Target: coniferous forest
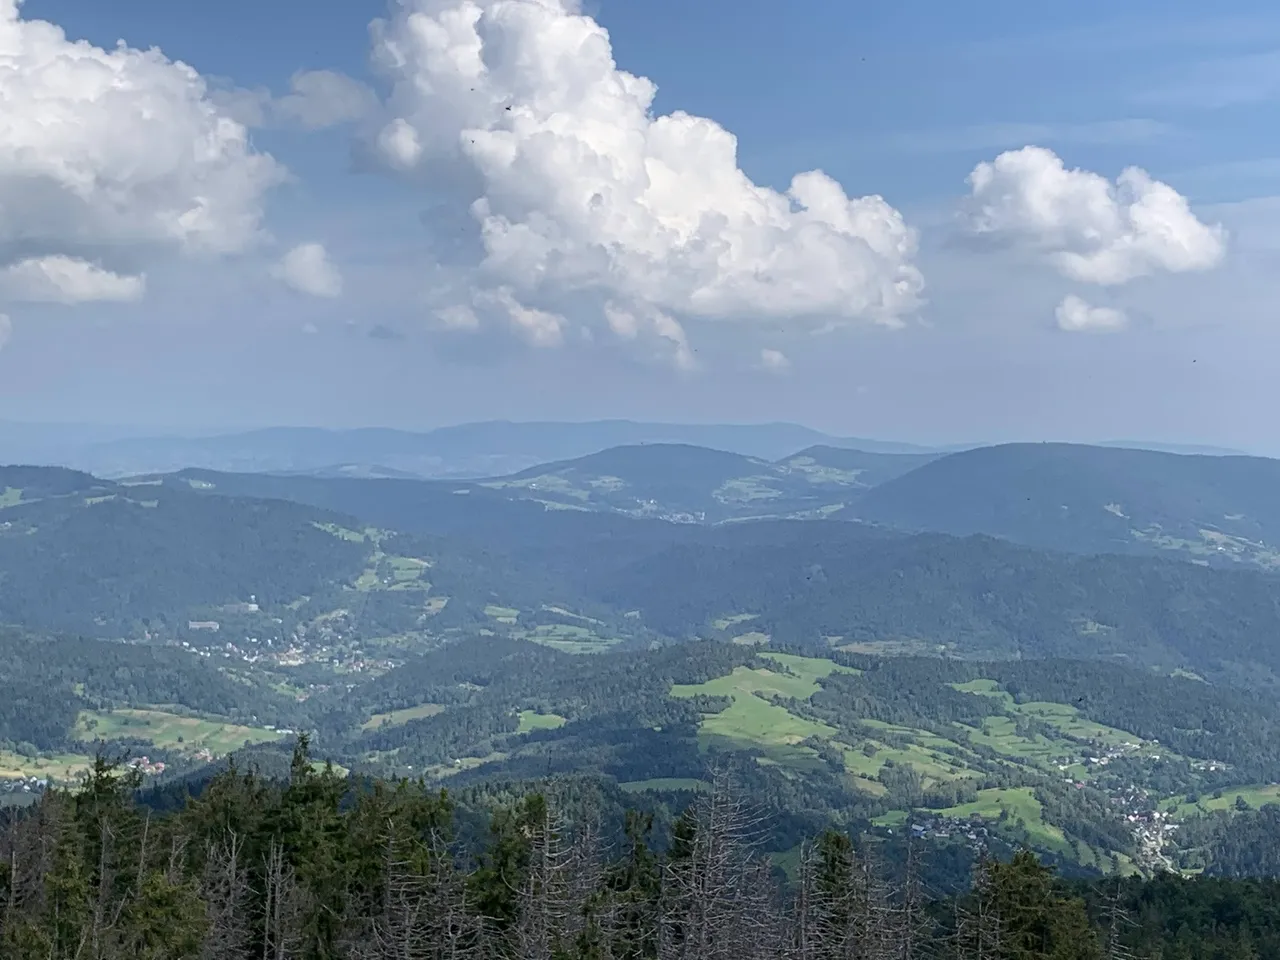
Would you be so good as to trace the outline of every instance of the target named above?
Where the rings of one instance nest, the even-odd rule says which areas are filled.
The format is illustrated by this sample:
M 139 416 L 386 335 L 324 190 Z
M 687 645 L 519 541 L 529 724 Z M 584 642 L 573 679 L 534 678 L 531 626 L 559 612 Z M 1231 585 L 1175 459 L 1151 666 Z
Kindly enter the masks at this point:
M 943 897 L 925 882 L 917 847 L 890 868 L 874 848 L 833 830 L 808 840 L 786 872 L 756 850 L 764 819 L 723 775 L 658 838 L 652 815 L 630 810 L 620 823 L 603 823 L 590 807 L 547 790 L 490 803 L 474 843 L 460 839 L 461 812 L 449 795 L 416 782 L 353 781 L 310 761 L 305 737 L 295 747 L 290 776 L 275 781 L 231 766 L 178 803 L 144 802 L 135 773 L 101 755 L 89 777 L 75 791 L 50 791 L 33 807 L 8 811 L 0 837 L 0 953 L 6 960 L 340 960 L 497 960 L 717 960 L 833 960 L 1178 958 L 1257 958 L 1280 952 L 1280 882 L 1158 877 L 1067 883 L 1025 851 L 1004 860 L 978 853 L 969 889 Z

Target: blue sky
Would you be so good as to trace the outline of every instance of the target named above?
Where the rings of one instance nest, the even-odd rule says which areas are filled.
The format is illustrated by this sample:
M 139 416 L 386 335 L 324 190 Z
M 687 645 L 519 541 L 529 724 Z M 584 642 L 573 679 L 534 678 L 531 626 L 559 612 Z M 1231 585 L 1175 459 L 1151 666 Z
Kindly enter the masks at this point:
M 595 0 L 582 10 L 607 29 L 617 67 L 657 83 L 652 112 L 709 118 L 738 137 L 737 166 L 755 184 L 784 194 L 796 173 L 820 168 L 852 198 L 878 194 L 917 235 L 918 252 L 862 258 L 840 233 L 812 243 L 798 219 L 775 236 L 782 254 L 801 251 L 768 289 L 794 291 L 792 300 L 756 304 L 751 270 L 732 264 L 687 285 L 688 248 L 619 279 L 618 263 L 581 278 L 603 235 L 566 239 L 552 259 L 498 270 L 469 203 L 486 195 L 507 224 L 542 223 L 549 197 L 514 197 L 521 183 L 551 180 L 509 179 L 431 151 L 442 101 L 415 102 L 393 89 L 435 68 L 420 60 L 393 76 L 371 69 L 370 21 L 389 12 L 384 0 L 316 2 L 25 0 L 23 20 L 48 20 L 109 54 L 117 40 L 190 64 L 206 81 L 217 109 L 251 125 L 251 150 L 274 157 L 281 176 L 251 197 L 227 187 L 230 206 L 260 205 L 259 233 L 209 259 L 167 239 L 138 246 L 134 228 L 48 239 L 42 251 L 94 262 L 116 278 L 145 277 L 145 295 L 82 296 L 72 306 L 19 284 L 0 307 L 13 329 L 0 357 L 0 418 L 134 423 L 159 427 L 289 424 L 429 426 L 475 419 L 634 417 L 691 421 L 789 419 L 840 432 L 923 441 L 1132 437 L 1221 444 L 1280 454 L 1280 430 L 1268 413 L 1280 398 L 1275 376 L 1280 196 L 1280 13 L 1271 4 L 1162 2 L 1068 4 L 899 2 L 873 11 L 845 2 Z M 319 130 L 271 118 L 297 72 L 335 71 L 373 90 L 367 113 Z M 280 266 L 289 249 L 321 243 L 342 292 L 306 295 Z M 1148 208 L 1113 183 L 1130 166 L 1171 188 L 1154 227 L 1133 215 Z M 427 145 L 426 160 L 396 170 L 376 138 L 401 116 Z M 1005 168 L 995 158 L 1034 144 L 1095 179 L 1062 179 L 1040 154 Z M 700 161 L 688 165 L 689 201 L 670 199 L 672 217 L 700 198 L 719 216 L 717 185 L 695 183 Z M 124 193 L 143 205 L 180 178 L 155 171 Z M 1108 209 L 1078 214 L 1099 179 L 1112 182 Z M 923 282 L 913 305 L 886 290 L 918 270 Z M 978 164 L 995 164 L 993 186 L 981 194 L 965 180 Z M 440 311 L 464 306 L 478 318 L 473 330 L 440 321 Z M 32 148 L 82 156 L 64 138 Z M 535 121 L 556 126 L 559 107 L 537 107 Z M 180 181 L 198 195 L 205 173 L 193 168 Z M 434 10 L 445 0 L 400 0 L 394 5 Z M 521 106 L 518 76 L 500 89 Z M 562 81 L 542 75 L 544 102 Z M 258 102 L 256 121 L 231 103 Z M 0 207 L 9 188 L 0 156 Z M 176 119 L 168 146 L 182 153 Z M 1055 189 L 1053 211 L 1036 206 Z

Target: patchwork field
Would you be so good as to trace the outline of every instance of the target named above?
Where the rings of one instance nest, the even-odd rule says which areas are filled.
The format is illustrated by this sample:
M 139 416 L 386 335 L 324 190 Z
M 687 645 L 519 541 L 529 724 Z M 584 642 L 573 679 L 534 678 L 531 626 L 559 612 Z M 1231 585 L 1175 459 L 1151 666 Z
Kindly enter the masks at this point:
M 592 654 L 606 652 L 620 642 L 618 638 L 602 636 L 593 629 L 588 627 L 564 624 L 540 625 L 529 631 L 514 631 L 513 635 L 569 654 Z
M 10 780 L 33 777 L 46 780 L 59 785 L 75 784 L 93 765 L 93 757 L 84 754 L 60 753 L 31 758 L 0 749 L 0 779 Z
M 444 707 L 437 704 L 423 704 L 417 706 L 395 710 L 373 716 L 361 726 L 361 730 L 366 731 L 377 729 L 384 726 L 398 726 L 417 719 L 421 719 L 433 716 L 443 711 Z
M 484 609 L 485 615 L 500 623 L 508 625 L 514 625 L 517 621 L 520 611 L 516 608 L 506 607 L 494 604 L 487 604 Z
M 878 777 L 887 761 L 915 768 L 925 780 L 926 786 L 932 781 L 942 781 L 976 776 L 977 772 L 965 763 L 965 756 L 974 756 L 953 742 L 927 731 L 866 719 L 859 724 L 871 734 L 857 749 L 843 742 L 838 745 L 844 749 L 845 766 L 848 771 L 865 780 L 873 780 Z M 888 742 L 876 738 L 876 732 L 881 732 Z
M 794 714 L 773 698 L 806 700 L 819 690 L 818 679 L 842 668 L 830 661 L 782 654 L 767 654 L 767 658 L 777 663 L 781 670 L 739 667 L 732 674 L 699 684 L 673 686 L 671 695 L 678 698 L 704 695 L 730 698 L 733 703 L 724 711 L 705 715 L 699 729 L 699 739 L 704 747 L 714 744 L 732 749 L 758 749 L 763 754 L 762 761 L 805 768 L 816 762 L 817 754 L 811 748 L 797 746 L 809 738 L 830 739 L 839 733 L 832 726 Z
M 1237 808 L 1237 798 L 1242 799 L 1249 808 L 1256 810 L 1266 805 L 1280 803 L 1280 784 L 1263 784 L 1224 788 L 1213 793 L 1221 795 L 1208 795 L 1198 798 L 1193 802 L 1183 799 L 1173 799 L 1162 805 L 1162 809 L 1180 816 L 1191 816 L 1216 811 L 1232 810 Z
M 1182 759 L 1169 750 L 1126 731 L 1096 723 L 1083 717 L 1076 706 L 1053 702 L 1016 702 L 1013 696 L 989 679 L 980 679 L 951 685 L 954 689 L 997 699 L 1009 715 L 986 718 L 981 728 L 957 724 L 972 744 L 979 744 L 1015 761 L 1032 763 L 1083 780 L 1090 780 L 1103 766 L 1091 768 L 1087 758 L 1110 754 L 1154 759 L 1160 757 Z M 1049 728 L 1054 734 L 1019 732 L 1020 721 L 1033 721 Z
M 283 733 L 262 728 L 245 726 L 226 721 L 188 717 L 157 710 L 137 709 L 118 709 L 111 711 L 83 711 L 77 720 L 75 731 L 77 737 L 83 741 L 108 740 L 124 738 L 141 739 L 166 749 L 187 753 L 207 750 L 215 756 L 223 756 L 247 745 L 275 741 L 283 738 Z
M 957 723 L 926 729 L 866 718 L 840 719 L 812 715 L 796 704 L 810 700 L 833 671 L 853 672 L 826 659 L 765 652 L 761 659 L 770 666 L 736 668 L 731 674 L 702 683 L 672 687 L 672 697 L 710 696 L 727 698 L 731 705 L 721 712 L 704 714 L 698 730 L 702 746 L 752 752 L 759 763 L 789 768 L 794 776 L 829 763 L 832 748 L 842 760 L 848 787 L 873 798 L 890 795 L 887 767 L 909 767 L 920 777 L 921 790 L 971 790 L 992 774 L 1018 779 L 1020 769 L 1034 782 L 1072 780 L 1088 782 L 1103 779 L 1113 758 L 1185 760 L 1158 744 L 1085 718 L 1076 706 L 1053 702 L 1019 702 L 990 678 L 951 685 L 955 690 L 994 699 L 1003 712 L 984 718 L 980 726 Z M 874 820 L 883 827 L 898 827 L 921 815 L 963 820 L 978 818 L 1028 838 L 1035 846 L 1094 865 L 1105 872 L 1116 869 L 1116 861 L 1049 821 L 1031 785 L 978 789 L 975 799 L 932 811 L 891 810 Z M 1237 793 L 1253 808 L 1280 800 L 1280 786 L 1252 786 L 1187 803 L 1182 797 L 1168 806 L 1182 815 L 1234 807 Z M 714 625 L 727 632 L 752 618 L 741 615 L 723 618 Z M 1119 869 L 1135 869 L 1126 859 Z
M 975 801 L 938 811 L 942 815 L 958 819 L 977 817 L 988 820 L 998 820 L 1002 815 L 1015 824 L 1025 827 L 1034 843 L 1043 848 L 1064 852 L 1068 849 L 1067 839 L 1059 828 L 1045 822 L 1041 805 L 1029 787 L 980 790 Z
M 517 733 L 524 734 L 539 730 L 551 730 L 560 728 L 567 722 L 565 717 L 555 714 L 542 714 L 529 710 L 520 711 Z

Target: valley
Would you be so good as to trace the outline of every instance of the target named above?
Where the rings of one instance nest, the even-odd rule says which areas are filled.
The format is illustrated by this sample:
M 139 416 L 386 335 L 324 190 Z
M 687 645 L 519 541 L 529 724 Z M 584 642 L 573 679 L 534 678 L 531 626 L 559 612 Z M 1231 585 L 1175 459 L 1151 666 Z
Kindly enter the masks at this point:
M 886 838 L 906 834 L 937 843 L 1028 845 L 1072 871 L 1118 873 L 1206 869 L 1217 840 L 1198 824 L 1254 815 L 1280 792 L 1280 755 L 1270 739 L 1280 720 L 1271 699 L 1280 671 L 1280 652 L 1260 638 L 1280 630 L 1280 590 L 1261 551 L 1202 562 L 1203 557 L 1138 538 L 1099 553 L 1082 541 L 1045 541 L 1047 527 L 955 526 L 940 518 L 883 522 L 897 489 L 957 460 L 1012 455 L 1008 447 L 946 455 L 810 447 L 776 460 L 655 443 L 530 468 L 507 478 L 445 481 L 187 472 L 110 481 L 68 471 L 3 468 L 0 617 L 15 625 L 0 649 L 0 679 L 24 693 L 0 712 L 0 775 L 8 803 L 77 779 L 100 749 L 127 753 L 150 784 L 200 775 L 233 756 L 277 758 L 305 731 L 318 755 L 360 775 L 423 777 L 458 790 L 547 777 L 594 778 L 634 801 L 669 810 L 708 787 L 711 771 L 724 768 L 802 823 L 837 822 Z M 1113 521 L 1141 516 L 1174 535 L 1202 519 L 1176 520 L 1168 493 L 1148 510 L 1099 488 Z M 1124 473 L 1135 451 L 1086 448 L 1083 464 L 1120 457 Z M 1242 468 L 1233 458 L 1192 458 L 1236 477 Z M 787 828 L 771 840 L 779 854 L 792 849 Z

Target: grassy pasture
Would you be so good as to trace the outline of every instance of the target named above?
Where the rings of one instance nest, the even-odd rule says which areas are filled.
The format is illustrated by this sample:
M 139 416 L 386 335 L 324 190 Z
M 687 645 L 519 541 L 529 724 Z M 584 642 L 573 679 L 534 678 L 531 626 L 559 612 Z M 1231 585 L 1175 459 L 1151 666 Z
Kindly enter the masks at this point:
M 246 742 L 254 744 L 275 741 L 283 738 L 283 734 L 261 728 L 245 726 L 226 721 L 188 717 L 157 710 L 135 709 L 117 709 L 112 711 L 82 711 L 76 722 L 75 732 L 78 738 L 86 741 L 125 738 L 143 739 L 163 748 L 188 753 L 206 749 L 218 757 L 243 748 Z
M 806 699 L 819 689 L 814 681 L 759 668 L 738 667 L 730 675 L 695 685 L 674 685 L 671 696 L 689 697 L 701 694 L 729 697 L 733 701 L 725 711 L 704 716 L 699 732 L 704 744 L 720 741 L 738 749 L 754 747 L 764 748 L 766 755 L 782 763 L 807 761 L 814 753 L 806 749 L 796 751 L 795 745 L 812 736 L 829 738 L 838 732 L 828 725 L 797 716 L 782 706 L 769 701 L 766 697 Z
M 708 789 L 708 784 L 701 780 L 690 778 L 656 778 L 647 780 L 618 783 L 619 788 L 628 793 L 639 793 L 649 791 L 684 791 L 701 792 Z
M 1254 811 L 1266 805 L 1280 803 L 1280 784 L 1255 784 L 1224 788 L 1219 798 L 1208 795 L 1203 796 L 1194 803 L 1190 803 L 1183 799 L 1174 799 L 1161 804 L 1161 809 L 1174 813 L 1181 817 L 1192 816 L 1215 811 L 1232 810 L 1236 809 L 1236 798 L 1241 797 Z
M 567 721 L 565 717 L 555 714 L 542 714 L 529 710 L 522 710 L 519 715 L 519 725 L 516 733 L 525 734 L 540 730 L 553 730 L 564 726 Z
M 426 718 L 436 715 L 444 710 L 443 706 L 436 704 L 422 704 L 413 707 L 405 708 L 374 715 L 360 727 L 361 731 L 366 731 L 378 729 L 384 726 L 400 726 L 413 720 Z
M 75 784 L 92 766 L 94 761 L 92 757 L 84 754 L 68 753 L 60 753 L 31 758 L 0 749 L 0 779 L 13 779 L 34 777 L 51 781 L 60 785 Z

